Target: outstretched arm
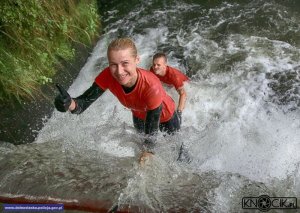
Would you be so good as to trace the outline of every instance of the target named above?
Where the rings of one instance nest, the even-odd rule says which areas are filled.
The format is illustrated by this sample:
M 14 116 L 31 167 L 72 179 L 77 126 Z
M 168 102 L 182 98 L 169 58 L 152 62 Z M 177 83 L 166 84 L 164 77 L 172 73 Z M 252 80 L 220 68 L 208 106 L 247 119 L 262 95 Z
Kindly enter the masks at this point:
M 103 91 L 96 83 L 93 83 L 93 85 L 81 95 L 79 97 L 75 98 L 71 98 L 67 91 L 61 86 L 58 83 L 57 87 L 60 93 L 60 94 L 56 96 L 55 101 L 54 103 L 57 110 L 61 112 L 71 111 L 71 113 L 78 114 L 82 113 L 85 110 L 99 97 L 104 93 L 104 89 Z
M 104 93 L 104 89 L 103 91 L 96 83 L 93 83 L 92 86 L 81 95 L 76 98 L 73 99 L 71 106 L 69 109 L 73 114 L 79 114 L 86 110 L 92 103 Z M 73 108 L 72 106 L 73 103 Z

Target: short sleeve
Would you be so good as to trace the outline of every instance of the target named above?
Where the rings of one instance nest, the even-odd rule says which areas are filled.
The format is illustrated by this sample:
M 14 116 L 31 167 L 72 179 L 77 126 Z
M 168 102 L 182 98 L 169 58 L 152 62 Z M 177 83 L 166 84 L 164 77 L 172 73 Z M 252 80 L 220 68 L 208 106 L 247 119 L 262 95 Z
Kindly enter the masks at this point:
M 147 110 L 151 110 L 155 109 L 161 105 L 163 97 L 162 92 L 162 87 L 160 82 L 158 80 L 157 83 L 154 84 L 145 91 L 143 98 L 147 108 Z
M 184 86 L 184 82 L 183 81 L 178 74 L 174 79 L 174 86 L 176 90 Z
M 170 68 L 172 67 L 168 68 L 170 69 L 169 74 L 169 78 L 172 79 L 172 83 L 174 86 L 176 90 L 184 86 L 184 81 L 187 81 L 188 79 L 183 73 L 178 70 L 174 68 Z

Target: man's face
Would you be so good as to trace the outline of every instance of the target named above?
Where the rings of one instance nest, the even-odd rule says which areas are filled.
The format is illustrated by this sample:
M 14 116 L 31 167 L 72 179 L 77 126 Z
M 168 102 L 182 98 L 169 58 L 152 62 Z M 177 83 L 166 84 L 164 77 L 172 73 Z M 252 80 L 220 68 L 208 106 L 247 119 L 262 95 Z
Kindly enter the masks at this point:
M 126 87 L 130 87 L 134 85 L 137 79 L 137 70 L 136 72 L 137 65 L 139 61 L 139 58 L 132 55 L 131 50 L 131 49 L 127 48 L 129 49 L 119 50 L 112 50 L 108 53 L 108 57 L 109 65 L 111 72 L 112 76 L 122 85 Z
M 155 73 L 156 74 L 162 76 L 166 75 L 165 74 L 166 69 L 167 65 L 165 58 L 161 57 L 159 58 L 157 58 L 153 60 L 153 64 L 152 66 Z

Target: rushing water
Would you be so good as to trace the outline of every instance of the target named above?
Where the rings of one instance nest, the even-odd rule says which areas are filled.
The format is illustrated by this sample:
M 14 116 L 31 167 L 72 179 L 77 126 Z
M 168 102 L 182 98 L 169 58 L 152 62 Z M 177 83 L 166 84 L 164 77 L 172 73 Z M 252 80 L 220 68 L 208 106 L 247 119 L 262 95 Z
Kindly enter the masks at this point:
M 116 98 L 107 92 L 86 111 L 78 116 L 55 111 L 40 133 L 35 143 L 17 146 L 2 144 L 0 148 L 0 189 L 1 195 L 9 196 L 22 195 L 36 197 L 46 197 L 79 200 L 107 200 L 112 204 L 137 206 L 140 212 L 152 211 L 165 212 L 171 211 L 202 212 L 242 212 L 242 197 L 257 197 L 263 194 L 273 197 L 300 197 L 300 8 L 299 1 L 264 1 L 260 0 L 248 1 L 188 1 L 178 0 L 152 1 L 147 0 L 126 2 L 111 1 L 103 17 L 104 33 L 78 77 L 69 89 L 72 96 L 77 96 L 89 87 L 100 70 L 107 66 L 106 47 L 112 39 L 121 36 L 130 36 L 136 42 L 141 60 L 140 67 L 149 68 L 153 52 L 164 51 L 168 56 L 170 65 L 179 68 L 191 78 L 191 82 L 186 85 L 188 100 L 183 116 L 182 132 L 166 138 L 159 134 L 155 157 L 143 166 L 138 165 L 139 145 L 142 141 L 133 128 L 130 111 L 119 104 Z M 176 161 L 179 148 L 183 142 L 193 161 L 189 164 Z M 166 88 L 169 93 L 177 100 L 176 91 Z

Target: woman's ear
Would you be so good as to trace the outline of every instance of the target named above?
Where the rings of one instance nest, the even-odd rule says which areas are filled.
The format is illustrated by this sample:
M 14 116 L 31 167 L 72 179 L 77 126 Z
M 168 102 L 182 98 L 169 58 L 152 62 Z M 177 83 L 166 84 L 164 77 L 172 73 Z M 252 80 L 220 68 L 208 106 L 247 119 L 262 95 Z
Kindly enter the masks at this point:
M 140 57 L 138 56 L 136 56 L 136 64 L 139 64 L 140 61 Z

